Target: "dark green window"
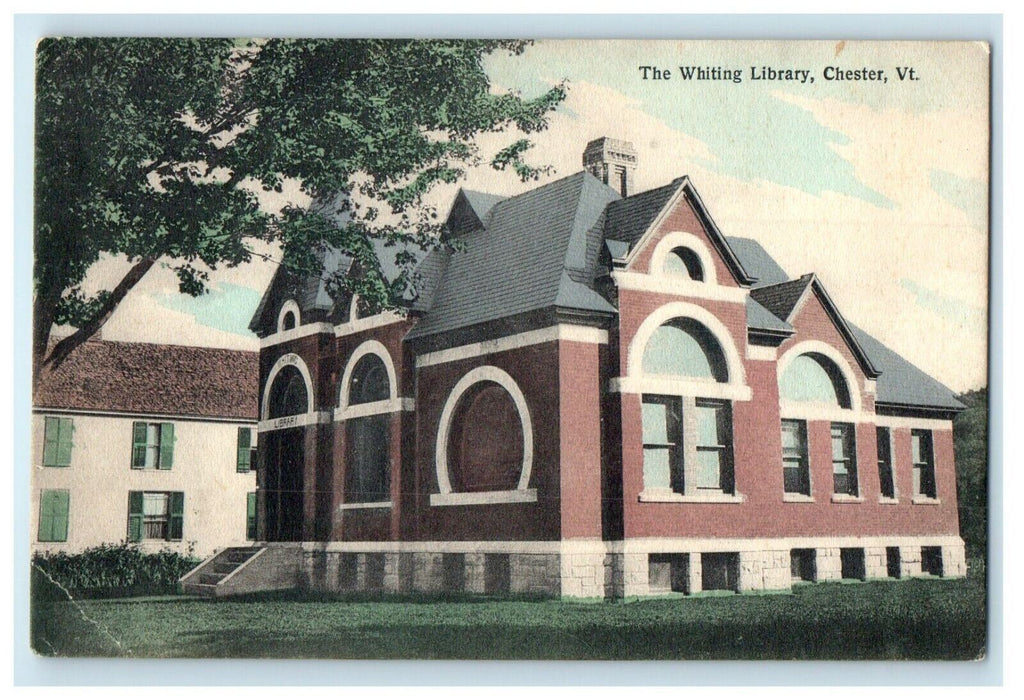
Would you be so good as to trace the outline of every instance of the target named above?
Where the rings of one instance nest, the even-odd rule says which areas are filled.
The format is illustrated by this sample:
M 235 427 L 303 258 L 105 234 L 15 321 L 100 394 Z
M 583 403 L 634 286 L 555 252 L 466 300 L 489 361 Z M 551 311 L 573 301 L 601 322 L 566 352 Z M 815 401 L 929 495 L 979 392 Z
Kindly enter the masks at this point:
M 251 492 L 247 494 L 247 511 L 246 536 L 248 540 L 255 540 L 257 536 L 257 501 L 255 492 Z
M 237 455 L 236 468 L 238 473 L 248 473 L 252 467 L 252 454 L 253 450 L 252 439 L 252 429 L 247 427 L 239 427 L 237 438 Z
M 914 495 L 919 497 L 936 498 L 937 493 L 936 487 L 934 456 L 931 430 L 911 430 L 911 446 L 913 469 L 913 483 Z
M 782 430 L 782 446 L 784 478 L 784 492 L 790 494 L 797 494 L 811 496 L 806 425 L 803 421 L 793 420 L 783 420 L 781 424 Z
M 69 492 L 65 490 L 43 490 L 40 496 L 40 504 L 38 534 L 37 538 L 39 542 L 67 542 L 69 510 Z
M 172 468 L 175 437 L 173 423 L 158 423 L 134 422 L 133 430 L 132 469 L 151 469 L 168 470 Z
M 139 542 L 143 540 L 158 540 L 173 541 L 182 540 L 183 534 L 184 492 L 152 492 L 130 491 L 129 496 L 128 539 L 132 542 Z
M 843 495 L 858 496 L 858 486 L 854 428 L 853 424 L 831 423 L 831 438 L 834 486 L 834 493 Z
M 54 467 L 65 467 L 70 466 L 71 462 L 73 427 L 73 422 L 71 418 L 46 417 L 44 427 L 43 466 Z

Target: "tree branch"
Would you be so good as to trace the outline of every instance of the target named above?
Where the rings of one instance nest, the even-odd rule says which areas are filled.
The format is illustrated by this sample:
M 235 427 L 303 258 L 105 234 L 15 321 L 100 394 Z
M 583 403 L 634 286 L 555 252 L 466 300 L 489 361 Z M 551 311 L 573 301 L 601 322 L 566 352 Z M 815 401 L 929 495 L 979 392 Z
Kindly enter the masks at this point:
M 156 262 L 155 258 L 146 258 L 135 263 L 132 268 L 128 271 L 93 317 L 71 335 L 57 342 L 46 358 L 44 364 L 57 368 L 69 356 L 72 351 L 90 338 L 101 328 L 128 293 L 143 277 Z

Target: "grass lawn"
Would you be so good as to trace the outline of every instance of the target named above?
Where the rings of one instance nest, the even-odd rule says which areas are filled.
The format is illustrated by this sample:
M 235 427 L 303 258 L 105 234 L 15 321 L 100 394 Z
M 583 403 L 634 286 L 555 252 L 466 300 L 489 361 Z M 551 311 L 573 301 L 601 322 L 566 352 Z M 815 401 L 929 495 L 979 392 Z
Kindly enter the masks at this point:
M 550 601 L 445 600 L 403 597 L 371 599 L 290 593 L 217 601 L 176 596 L 72 602 L 35 601 L 32 613 L 33 646 L 39 654 L 68 656 L 346 658 L 583 659 L 974 659 L 985 652 L 985 574 L 973 572 L 967 580 L 922 580 L 816 584 L 797 587 L 793 594 L 713 596 L 618 603 L 573 603 Z

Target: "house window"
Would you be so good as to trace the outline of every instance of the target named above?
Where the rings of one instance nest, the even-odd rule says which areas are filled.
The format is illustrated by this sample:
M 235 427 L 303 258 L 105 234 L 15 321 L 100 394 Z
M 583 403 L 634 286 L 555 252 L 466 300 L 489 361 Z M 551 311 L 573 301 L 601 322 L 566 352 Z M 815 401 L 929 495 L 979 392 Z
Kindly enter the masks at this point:
M 296 317 L 294 312 L 289 310 L 284 315 L 282 321 L 282 330 L 290 330 L 296 328 Z
M 697 432 L 697 456 L 698 466 L 696 484 L 697 489 L 733 493 L 733 472 L 731 407 L 728 402 L 697 399 L 696 404 Z
M 893 472 L 892 454 L 891 431 L 885 427 L 877 427 L 876 432 L 880 493 L 883 498 L 895 499 L 895 488 Z
M 940 577 L 943 575 L 943 565 L 942 548 L 938 546 L 923 546 L 921 549 L 921 569 L 923 574 Z
M 679 397 L 650 396 L 644 395 L 642 407 L 642 425 L 644 460 L 643 465 L 645 490 L 652 489 L 670 489 L 678 493 L 684 493 L 683 453 L 682 401 Z
M 73 424 L 72 418 L 46 417 L 44 423 L 44 431 L 43 466 L 52 467 L 69 467 L 71 463 Z
M 932 437 L 931 431 L 925 430 L 911 430 L 912 461 L 913 465 L 913 483 L 914 495 L 919 497 L 936 498 L 936 486 Z
M 65 490 L 43 490 L 40 495 L 40 502 L 37 538 L 38 542 L 67 542 L 69 510 L 69 492 Z
M 145 540 L 154 540 L 177 541 L 182 539 L 183 533 L 184 492 L 153 492 L 131 491 L 129 497 L 128 538 L 130 542 L 139 542 Z
M 345 501 L 349 503 L 364 503 L 385 502 L 390 500 L 390 415 L 384 412 L 347 419 L 346 424 L 347 448 Z M 375 354 L 369 353 L 358 360 L 353 369 L 348 389 L 348 406 L 374 403 L 388 399 L 390 395 L 390 384 L 386 367 L 382 359 Z
M 663 266 L 663 272 L 669 275 L 682 277 L 697 281 L 704 281 L 704 272 L 699 258 L 695 252 L 689 248 L 679 247 L 669 252 L 665 259 Z
M 252 541 L 257 540 L 257 495 L 254 491 L 247 494 L 246 539 Z
M 133 433 L 132 469 L 152 469 L 167 470 L 172 469 L 175 439 L 173 423 L 159 423 L 133 422 Z
M 803 420 L 782 420 L 782 440 L 784 492 L 790 494 L 811 495 L 806 424 Z
M 831 437 L 834 489 L 835 494 L 854 496 L 858 496 L 858 485 L 854 433 L 854 428 L 853 424 L 831 423 Z
M 236 472 L 241 473 L 247 473 L 251 471 L 255 447 L 252 443 L 252 429 L 248 427 L 238 427 L 237 434 Z
M 692 496 L 704 493 L 734 494 L 734 476 L 731 404 L 727 401 L 695 396 L 644 395 L 642 399 L 642 432 L 644 463 L 644 491 L 651 497 L 660 491 Z M 722 349 L 708 330 L 692 319 L 676 319 L 656 329 L 645 347 L 642 362 L 644 374 L 698 381 L 691 384 L 696 394 L 708 381 L 728 382 L 727 369 Z

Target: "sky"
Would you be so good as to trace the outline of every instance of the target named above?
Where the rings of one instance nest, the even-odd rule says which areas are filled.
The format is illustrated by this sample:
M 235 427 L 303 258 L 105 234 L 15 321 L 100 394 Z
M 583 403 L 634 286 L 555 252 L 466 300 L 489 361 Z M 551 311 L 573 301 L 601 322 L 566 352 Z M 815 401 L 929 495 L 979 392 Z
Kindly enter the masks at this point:
M 638 153 L 637 192 L 688 174 L 724 235 L 757 239 L 791 277 L 814 271 L 846 317 L 957 392 L 985 386 L 987 346 L 989 117 L 988 50 L 984 44 L 941 42 L 808 42 L 547 41 L 535 43 L 521 57 L 493 56 L 486 63 L 494 87 L 535 95 L 564 79 L 569 93 L 544 132 L 533 134 L 529 161 L 554 168 L 538 182 L 521 183 L 512 175 L 481 167 L 470 170 L 461 187 L 510 195 L 581 170 L 582 151 L 589 140 L 603 136 L 632 141 Z M 181 296 L 172 271 L 155 267 L 131 293 L 103 328 L 103 338 L 258 349 L 258 340 L 246 328 L 275 268 L 270 262 L 212 271 L 210 293 L 198 299 Z M 682 80 L 680 67 L 697 66 L 738 71 L 743 81 Z M 107 286 L 124 267 L 124 260 L 103 260 L 90 272 L 89 287 Z M 826 69 L 884 71 L 884 81 L 825 80 Z M 763 67 L 806 72 L 806 82 L 750 80 Z M 432 192 L 427 202 L 446 212 L 459 186 L 444 186 Z M 506 133 L 479 139 L 482 154 L 494 153 L 515 135 Z M 643 79 L 642 65 L 667 69 L 669 80 Z M 294 187 L 265 206 L 305 201 Z M 899 80 L 896 67 L 913 67 L 915 80 Z

